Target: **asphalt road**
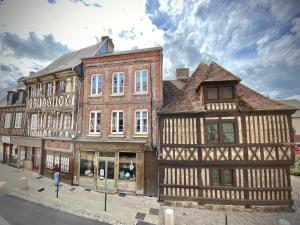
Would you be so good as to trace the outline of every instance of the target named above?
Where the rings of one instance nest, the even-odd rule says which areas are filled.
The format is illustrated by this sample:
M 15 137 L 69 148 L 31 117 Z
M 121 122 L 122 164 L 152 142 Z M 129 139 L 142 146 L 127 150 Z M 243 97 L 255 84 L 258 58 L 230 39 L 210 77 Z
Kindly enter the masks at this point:
M 40 205 L 12 196 L 4 194 L 0 194 L 0 225 L 108 225 L 107 223 L 103 223 L 93 220 L 91 220 L 74 215 L 57 210 Z

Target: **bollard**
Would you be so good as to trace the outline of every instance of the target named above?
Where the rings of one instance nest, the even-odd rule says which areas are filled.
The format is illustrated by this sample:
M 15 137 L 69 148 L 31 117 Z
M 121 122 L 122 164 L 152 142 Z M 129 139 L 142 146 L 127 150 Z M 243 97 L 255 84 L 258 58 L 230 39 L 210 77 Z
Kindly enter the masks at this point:
M 225 214 L 225 225 L 228 225 L 227 214 Z
M 105 200 L 104 211 L 108 210 L 107 209 L 106 205 L 107 207 L 107 193 L 105 193 Z
M 174 222 L 174 211 L 171 209 L 166 209 L 165 212 L 165 225 L 172 225 L 176 224 Z
M 28 178 L 26 177 L 22 177 L 21 180 L 24 181 L 24 189 L 28 189 Z

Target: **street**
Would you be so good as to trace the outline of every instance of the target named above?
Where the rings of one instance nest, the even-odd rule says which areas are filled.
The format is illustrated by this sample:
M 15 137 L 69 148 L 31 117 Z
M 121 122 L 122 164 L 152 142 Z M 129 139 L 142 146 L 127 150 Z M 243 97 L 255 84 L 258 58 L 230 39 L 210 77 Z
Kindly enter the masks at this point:
M 30 225 L 62 225 L 60 224 L 69 225 L 107 225 L 107 223 L 100 222 L 84 218 L 47 207 L 18 198 L 10 195 L 4 194 L 0 194 L 0 225 L 23 225 L 27 224 Z

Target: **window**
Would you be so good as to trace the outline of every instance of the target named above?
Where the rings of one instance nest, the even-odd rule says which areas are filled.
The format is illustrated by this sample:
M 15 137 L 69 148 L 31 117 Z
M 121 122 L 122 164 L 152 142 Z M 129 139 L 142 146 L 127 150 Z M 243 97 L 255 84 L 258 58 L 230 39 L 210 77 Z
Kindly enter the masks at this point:
M 100 128 L 101 116 L 101 112 L 97 112 L 94 111 L 90 112 L 90 133 L 93 134 L 99 134 L 100 132 Z
M 148 89 L 148 77 L 147 70 L 139 70 L 141 71 L 136 71 L 135 76 L 135 92 L 138 93 L 147 93 Z
M 56 93 L 57 95 L 61 95 L 65 93 L 65 80 L 59 80 L 61 81 L 57 81 L 56 86 Z
M 47 98 L 48 96 L 52 96 L 53 94 L 53 87 L 51 82 L 47 82 L 49 83 L 46 83 L 46 94 Z
M 119 178 L 120 180 L 135 181 L 136 177 L 136 154 L 134 153 L 130 153 L 120 152 L 119 155 Z
M 54 167 L 54 155 L 51 154 L 47 154 L 46 159 L 46 168 L 51 169 Z
M 229 87 L 223 87 L 221 88 L 222 92 L 222 97 L 225 99 L 232 99 L 234 98 L 233 91 L 233 87 L 231 86 L 227 86 Z
M 215 100 L 218 99 L 218 88 L 207 88 L 207 99 L 211 100 Z
M 30 95 L 29 93 L 30 97 L 36 97 L 37 95 L 37 90 L 36 85 L 32 85 L 30 86 L 29 87 L 29 91 Z
M 124 73 L 122 72 L 116 72 L 118 73 L 113 73 L 112 80 L 112 93 L 115 94 L 123 94 L 124 92 Z
M 234 99 L 234 90 L 233 86 L 219 86 L 217 87 L 207 87 L 205 88 L 206 92 L 206 99 L 209 101 L 213 101 L 211 102 L 218 100 L 227 100 Z
M 47 128 L 52 128 L 52 124 L 51 115 L 47 115 Z
M 61 161 L 60 166 L 61 172 L 68 173 L 69 173 L 69 157 L 67 156 L 61 156 L 61 160 L 60 158 Z
M 6 113 L 5 116 L 5 121 L 4 128 L 11 128 L 11 113 Z
M 228 143 L 226 144 L 235 143 L 236 139 L 235 132 L 235 123 L 233 122 L 229 122 L 221 121 L 219 122 L 208 122 L 206 125 L 207 142 L 212 144 L 214 143 L 218 144 L 219 143 L 224 143 L 222 144 Z
M 95 153 L 93 152 L 81 152 L 80 155 L 80 176 L 94 177 L 94 159 Z
M 15 128 L 21 128 L 22 120 L 22 115 L 24 114 L 20 113 L 16 113 L 15 124 Z
M 91 94 L 94 95 L 101 95 L 102 93 L 102 75 L 92 75 L 91 90 Z
M 31 129 L 37 129 L 37 114 L 32 114 L 31 117 Z
M 222 123 L 223 139 L 223 143 L 234 143 L 235 141 L 234 125 L 231 121 L 230 123 Z
M 124 126 L 123 123 L 124 123 L 123 118 L 124 114 L 123 111 L 113 111 L 112 114 L 112 133 L 123 133 Z
M 212 186 L 234 186 L 234 170 L 232 169 L 218 169 L 214 168 L 210 170 L 211 176 L 210 175 L 211 180 L 211 182 L 210 180 Z
M 65 115 L 64 113 L 63 129 L 67 130 L 71 129 L 71 114 L 67 113 Z
M 147 133 L 148 131 L 148 114 L 147 110 L 140 110 L 135 112 L 135 132 L 138 133 Z

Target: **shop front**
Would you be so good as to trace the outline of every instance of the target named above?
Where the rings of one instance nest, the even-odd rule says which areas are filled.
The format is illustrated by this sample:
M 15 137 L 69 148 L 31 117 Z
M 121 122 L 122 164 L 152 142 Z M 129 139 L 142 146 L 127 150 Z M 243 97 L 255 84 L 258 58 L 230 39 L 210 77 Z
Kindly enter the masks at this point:
M 74 182 L 81 186 L 101 191 L 114 192 L 126 192 L 138 194 L 144 194 L 144 144 L 138 143 L 107 143 L 77 142 L 75 146 L 75 165 Z
M 42 143 L 40 138 L 27 137 L 19 136 L 14 136 L 10 138 L 13 145 L 12 149 L 13 149 L 12 153 L 11 158 L 15 158 L 16 163 L 16 167 L 25 169 L 26 170 L 31 170 L 40 173 L 41 163 L 41 149 Z
M 3 151 L 3 163 L 11 166 L 16 167 L 17 165 L 17 150 L 16 150 L 11 142 L 11 137 L 9 136 L 3 136 L 2 135 L 1 140 Z
M 72 184 L 73 170 L 73 145 L 71 141 L 67 140 L 67 141 L 56 140 L 50 139 L 52 140 L 44 140 L 44 148 L 43 175 L 48 177 L 51 178 L 53 177 L 53 173 L 52 171 L 53 167 L 57 164 L 60 168 L 61 172 L 60 177 L 61 181 L 71 184 Z

